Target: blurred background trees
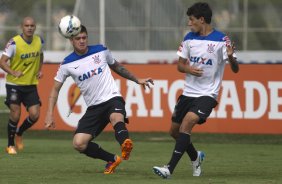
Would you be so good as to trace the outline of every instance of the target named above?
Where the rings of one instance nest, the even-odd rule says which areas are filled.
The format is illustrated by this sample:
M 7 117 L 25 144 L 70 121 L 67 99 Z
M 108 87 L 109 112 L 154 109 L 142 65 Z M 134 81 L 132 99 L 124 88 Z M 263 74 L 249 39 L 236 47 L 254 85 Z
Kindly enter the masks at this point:
M 19 27 L 21 21 L 24 16 L 33 16 L 37 22 L 37 33 L 41 35 L 45 40 L 46 44 L 46 50 L 64 50 L 68 49 L 68 41 L 59 35 L 57 29 L 57 24 L 61 17 L 68 14 L 75 14 L 81 19 L 82 23 L 88 27 L 90 38 L 90 43 L 95 44 L 101 42 L 106 45 L 112 50 L 176 50 L 184 35 L 188 32 L 186 11 L 188 7 L 198 1 L 194 0 L 91 0 L 70 0 L 66 1 L 58 0 L 0 0 L 0 43 L 1 51 L 5 46 L 6 42 L 13 36 L 21 31 Z M 213 10 L 213 25 L 218 29 L 225 32 L 236 43 L 238 50 L 282 50 L 282 0 L 209 0 L 208 2 L 211 6 Z

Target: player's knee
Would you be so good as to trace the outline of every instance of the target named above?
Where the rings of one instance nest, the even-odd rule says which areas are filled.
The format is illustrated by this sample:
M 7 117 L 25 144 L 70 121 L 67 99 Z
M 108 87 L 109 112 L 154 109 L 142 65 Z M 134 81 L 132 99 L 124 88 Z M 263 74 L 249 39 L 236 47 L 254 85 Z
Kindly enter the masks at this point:
M 29 115 L 29 119 L 34 123 L 36 123 L 38 121 L 39 117 L 39 113 L 35 113 L 37 114 L 31 114 Z
M 87 143 L 86 143 L 82 141 L 80 141 L 76 139 L 74 139 L 73 142 L 73 148 L 79 152 L 82 152 L 80 153 L 84 152 L 84 151 L 87 147 Z
M 37 117 L 29 117 L 31 123 L 34 124 L 38 121 L 39 118 Z
M 18 122 L 20 118 L 20 114 L 22 113 L 19 112 L 11 111 L 10 114 L 10 119 L 15 122 Z
M 19 122 L 20 118 L 21 117 L 16 116 L 12 116 L 10 115 L 9 119 L 14 122 Z

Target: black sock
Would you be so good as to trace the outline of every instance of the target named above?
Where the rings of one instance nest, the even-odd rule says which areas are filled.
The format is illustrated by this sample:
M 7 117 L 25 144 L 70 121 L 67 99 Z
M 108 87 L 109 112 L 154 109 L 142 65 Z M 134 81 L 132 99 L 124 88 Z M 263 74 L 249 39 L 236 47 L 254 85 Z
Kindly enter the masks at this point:
M 187 150 L 185 151 L 187 152 L 189 156 L 191 161 L 195 161 L 197 159 L 198 155 L 198 154 L 195 148 L 191 142 L 188 146 Z
M 168 168 L 171 174 L 172 174 L 176 166 L 181 158 L 183 154 L 187 149 L 188 145 L 190 142 L 190 134 L 180 133 L 178 138 L 177 138 L 175 146 L 170 162 L 168 164 Z
M 28 116 L 24 121 L 20 127 L 17 131 L 16 133 L 18 136 L 22 136 L 23 132 L 32 126 L 36 121 L 31 120 L 30 116 L 29 118 Z
M 114 162 L 115 160 L 115 155 L 108 152 L 104 150 L 97 144 L 93 142 L 89 142 L 87 148 L 81 153 L 83 153 L 88 156 L 92 158 L 99 159 L 103 160 L 107 162 L 111 161 Z
M 8 137 L 8 146 L 13 146 L 15 145 L 14 140 L 15 135 L 17 127 L 18 122 L 13 122 L 13 121 L 9 119 L 8 126 L 7 125 Z
M 118 141 L 121 146 L 122 144 L 125 140 L 129 138 L 128 130 L 127 129 L 124 122 L 117 122 L 114 127 L 115 133 L 115 137 L 117 141 Z

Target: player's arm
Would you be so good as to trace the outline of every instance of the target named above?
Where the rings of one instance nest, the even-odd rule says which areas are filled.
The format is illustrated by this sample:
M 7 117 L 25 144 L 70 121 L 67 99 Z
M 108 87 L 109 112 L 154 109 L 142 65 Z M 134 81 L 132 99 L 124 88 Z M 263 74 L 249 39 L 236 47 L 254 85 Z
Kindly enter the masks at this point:
M 43 75 L 42 70 L 43 63 L 44 59 L 44 54 L 42 51 L 40 54 L 40 61 L 39 68 L 38 72 L 36 76 L 38 78 L 42 78 Z
M 48 102 L 48 106 L 46 115 L 45 120 L 45 128 L 55 128 L 55 124 L 54 120 L 53 115 L 54 108 L 57 102 L 57 97 L 58 99 L 59 92 L 63 84 L 64 83 L 59 82 L 55 80 L 49 96 Z
M 228 56 L 229 64 L 230 62 L 231 69 L 234 73 L 238 73 L 239 71 L 239 65 L 236 59 L 237 58 L 235 58 L 231 55 L 232 56 Z
M 226 45 L 226 49 L 228 57 L 228 60 L 230 64 L 231 69 L 234 73 L 238 73 L 239 71 L 239 65 L 236 58 L 233 56 L 235 48 L 235 46 L 233 42 L 232 44 L 228 44 Z
M 12 70 L 8 64 L 8 62 L 10 58 L 7 56 L 3 54 L 2 55 L 0 61 L 0 66 L 3 70 L 9 74 L 13 75 L 15 77 L 19 77 L 23 76 L 23 73 L 20 71 L 16 71 Z
M 117 61 L 115 59 L 115 62 L 113 64 L 109 65 L 112 70 L 119 75 L 125 78 L 135 82 L 138 84 L 142 85 L 144 88 L 145 90 L 146 86 L 149 88 L 150 88 L 150 87 L 149 83 L 154 84 L 152 79 L 150 78 L 142 79 L 138 79 L 130 72 L 121 64 Z
M 39 68 L 37 73 L 36 76 L 38 79 L 43 77 L 42 68 L 44 60 L 44 48 L 43 50 L 44 46 L 44 39 L 41 37 L 40 36 L 41 42 L 40 57 L 40 59 Z
M 177 67 L 178 71 L 182 73 L 185 73 L 200 77 L 201 75 L 202 77 L 203 71 L 203 70 L 199 68 L 193 67 L 189 65 L 189 60 L 181 57 L 179 57 L 179 59 Z

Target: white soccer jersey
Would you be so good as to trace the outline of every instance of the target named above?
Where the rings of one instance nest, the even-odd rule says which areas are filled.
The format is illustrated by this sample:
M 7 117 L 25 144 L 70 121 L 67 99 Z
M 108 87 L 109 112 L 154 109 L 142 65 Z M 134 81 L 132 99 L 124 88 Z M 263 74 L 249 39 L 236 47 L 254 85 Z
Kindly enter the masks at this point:
M 97 105 L 110 99 L 116 96 L 121 96 L 120 92 L 111 73 L 109 66 L 115 62 L 110 52 L 107 48 L 102 45 L 96 45 L 94 46 L 88 46 L 88 52 L 83 55 L 78 55 L 74 52 L 65 58 L 58 71 L 56 77 L 55 75 L 55 80 L 59 82 L 64 82 L 68 76 L 71 76 L 79 88 L 83 96 L 87 106 Z
M 206 36 L 200 36 L 198 33 L 190 32 L 186 35 L 177 52 L 177 55 L 188 60 L 190 62 L 190 66 L 194 66 L 203 69 L 203 75 L 200 77 L 195 76 L 190 74 L 186 74 L 183 95 L 191 97 L 210 96 L 216 99 L 218 95 L 224 71 L 225 64 L 228 59 L 226 48 L 226 44 L 230 44 L 230 39 L 223 33 L 216 30 Z

